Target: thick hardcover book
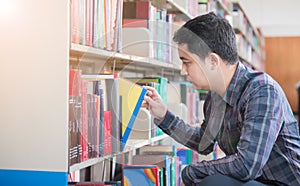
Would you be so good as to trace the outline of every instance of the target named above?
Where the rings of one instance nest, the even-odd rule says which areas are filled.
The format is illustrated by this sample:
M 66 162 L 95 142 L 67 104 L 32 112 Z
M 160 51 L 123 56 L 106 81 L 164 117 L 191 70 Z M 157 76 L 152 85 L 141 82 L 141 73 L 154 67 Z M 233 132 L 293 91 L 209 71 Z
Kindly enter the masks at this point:
M 149 29 L 149 20 L 145 19 L 123 19 L 123 28 L 145 28 Z
M 94 82 L 94 93 L 100 97 L 100 103 L 99 120 L 100 118 L 99 123 L 100 128 L 99 131 L 99 156 L 103 156 L 104 154 L 104 98 L 103 85 L 101 80 L 99 80 Z
M 85 36 L 86 44 L 87 46 L 91 46 L 93 45 L 93 41 L 94 21 L 93 17 L 94 15 L 94 0 L 86 0 L 86 27 Z
M 80 160 L 79 150 L 81 146 L 80 142 L 80 138 L 81 116 L 81 105 L 80 88 L 81 80 L 80 78 L 81 70 L 71 69 L 69 72 L 69 126 L 68 124 L 69 132 L 69 165 L 72 165 L 81 161 Z
M 79 158 L 78 143 L 79 143 L 78 136 L 77 128 L 78 122 L 77 118 L 78 110 L 79 109 L 78 104 L 80 97 L 76 96 L 69 96 L 69 121 L 68 125 L 69 131 L 69 166 L 79 162 Z
M 154 165 L 125 165 L 127 166 L 123 166 L 123 184 L 127 186 L 159 186 L 160 181 L 159 176 L 159 167 Z
M 136 18 L 145 19 L 150 19 L 151 14 L 150 9 L 151 11 L 151 2 L 149 1 L 140 1 L 136 2 Z
M 106 79 L 106 85 L 107 105 L 107 109 L 111 111 L 111 126 L 112 132 L 111 130 L 112 136 L 112 152 L 116 153 L 121 151 L 121 112 L 120 108 L 121 100 L 120 102 L 119 83 L 119 78 L 115 78 L 113 79 Z
M 86 161 L 88 158 L 88 113 L 87 88 L 88 82 L 83 80 L 81 82 L 81 121 L 80 135 L 81 151 L 80 156 L 81 154 L 81 162 Z
M 94 111 L 95 113 L 95 108 L 94 110 L 95 105 L 94 101 L 93 94 L 88 94 L 87 97 L 87 101 L 88 123 L 87 127 L 88 133 L 88 137 L 87 141 L 88 145 L 88 158 L 92 158 L 92 143 L 93 145 L 92 137 L 92 133 L 93 129 L 94 121 L 96 118 L 94 118 L 95 116 Z
M 111 111 L 104 111 L 104 155 L 108 155 L 112 153 L 112 120 L 111 120 L 112 118 Z
M 80 31 L 80 2 L 77 0 L 71 0 L 70 5 L 71 3 L 71 42 L 74 43 L 79 43 L 80 39 L 80 35 L 79 37 Z
M 125 19 L 130 18 L 128 19 L 136 18 L 136 2 L 124 2 L 123 5 L 123 18 Z
M 123 150 L 125 146 L 128 139 L 138 112 L 144 99 L 145 93 L 146 95 L 147 90 L 136 84 L 126 79 L 120 78 L 120 95 L 122 98 L 122 104 L 121 102 L 122 108 L 122 140 L 121 138 L 122 144 L 122 148 Z

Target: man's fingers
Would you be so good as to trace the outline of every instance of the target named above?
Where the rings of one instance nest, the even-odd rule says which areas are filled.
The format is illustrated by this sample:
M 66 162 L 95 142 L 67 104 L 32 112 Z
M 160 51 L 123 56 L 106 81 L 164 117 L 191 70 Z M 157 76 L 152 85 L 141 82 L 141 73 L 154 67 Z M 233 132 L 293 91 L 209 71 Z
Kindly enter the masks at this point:
M 148 108 L 149 104 L 147 103 L 149 102 L 143 101 L 141 107 L 146 108 Z
M 144 98 L 145 101 L 150 105 L 154 105 L 155 104 L 155 100 L 150 97 L 146 95 Z
M 143 86 L 144 88 L 148 90 L 147 93 L 148 96 L 153 97 L 153 96 L 157 97 L 158 96 L 159 98 L 159 95 L 156 90 L 155 88 L 148 86 Z

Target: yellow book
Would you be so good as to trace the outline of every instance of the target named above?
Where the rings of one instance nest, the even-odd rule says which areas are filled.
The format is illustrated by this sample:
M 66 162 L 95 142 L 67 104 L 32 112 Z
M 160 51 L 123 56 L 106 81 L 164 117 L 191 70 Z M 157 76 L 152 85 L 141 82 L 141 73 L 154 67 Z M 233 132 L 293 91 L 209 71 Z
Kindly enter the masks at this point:
M 142 103 L 144 99 L 145 93 L 146 95 L 147 90 L 131 81 L 124 79 L 120 78 L 120 82 L 119 83 L 120 87 L 121 105 L 122 111 L 121 109 L 122 114 L 121 118 L 122 128 L 122 140 L 121 138 L 122 144 L 122 148 L 123 150 L 129 137 L 129 135 L 132 129 L 133 125 Z

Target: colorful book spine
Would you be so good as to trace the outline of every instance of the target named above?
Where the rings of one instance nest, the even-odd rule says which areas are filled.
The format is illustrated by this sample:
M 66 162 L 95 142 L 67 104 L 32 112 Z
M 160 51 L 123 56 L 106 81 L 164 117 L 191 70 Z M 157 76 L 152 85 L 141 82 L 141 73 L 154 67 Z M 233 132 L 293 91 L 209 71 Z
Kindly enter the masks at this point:
M 144 185 L 151 186 L 159 186 L 160 181 L 159 176 L 159 167 L 154 165 L 125 165 L 127 166 L 123 166 L 123 185 L 126 186 L 140 186 Z

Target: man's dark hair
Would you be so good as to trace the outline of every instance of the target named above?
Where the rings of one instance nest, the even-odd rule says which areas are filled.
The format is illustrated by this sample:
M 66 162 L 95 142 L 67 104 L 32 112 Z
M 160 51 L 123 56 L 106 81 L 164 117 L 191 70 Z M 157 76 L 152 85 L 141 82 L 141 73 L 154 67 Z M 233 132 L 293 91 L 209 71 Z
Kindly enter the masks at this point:
M 197 54 L 202 60 L 211 52 L 218 54 L 222 59 L 226 61 L 230 64 L 235 64 L 238 60 L 235 32 L 229 23 L 226 19 L 219 16 L 212 12 L 208 13 L 209 14 L 202 15 L 190 20 L 183 25 L 175 34 L 173 38 L 174 41 L 179 44 L 187 44 L 188 50 L 192 53 Z

